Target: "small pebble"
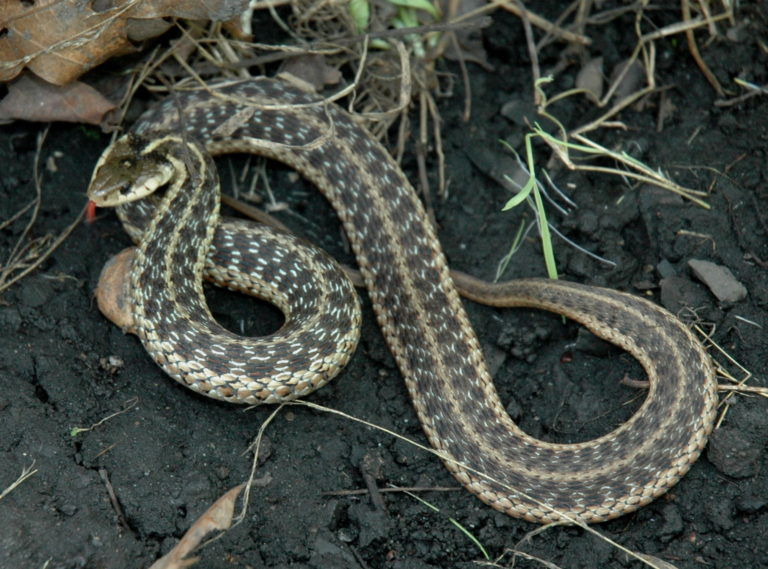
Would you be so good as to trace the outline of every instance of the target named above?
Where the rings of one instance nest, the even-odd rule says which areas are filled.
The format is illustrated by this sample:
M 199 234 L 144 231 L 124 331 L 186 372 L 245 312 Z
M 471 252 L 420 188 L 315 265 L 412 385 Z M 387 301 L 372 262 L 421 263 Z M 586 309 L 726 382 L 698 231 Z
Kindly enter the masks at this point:
M 724 475 L 738 479 L 753 477 L 757 472 L 760 454 L 764 445 L 752 440 L 740 431 L 727 427 L 722 427 L 715 431 L 710 440 L 707 455 L 710 462 Z
M 747 289 L 734 276 L 728 268 L 705 260 L 692 259 L 687 263 L 691 269 L 694 276 L 707 286 L 710 290 L 721 302 L 734 303 L 741 301 L 747 296 Z

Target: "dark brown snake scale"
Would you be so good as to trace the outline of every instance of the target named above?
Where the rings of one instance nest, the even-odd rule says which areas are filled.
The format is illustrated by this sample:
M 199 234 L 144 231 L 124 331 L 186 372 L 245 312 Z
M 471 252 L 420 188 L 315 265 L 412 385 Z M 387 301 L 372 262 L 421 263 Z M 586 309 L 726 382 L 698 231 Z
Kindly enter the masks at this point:
M 219 225 L 215 170 L 202 145 L 212 153 L 253 152 L 287 163 L 313 182 L 334 206 L 352 245 L 382 332 L 397 362 L 427 437 L 454 476 L 471 492 L 499 511 L 540 523 L 558 520 L 564 515 L 590 522 L 605 521 L 645 505 L 674 485 L 698 457 L 712 428 L 717 400 L 713 368 L 701 344 L 681 322 L 657 305 L 630 294 L 567 282 L 536 279 L 519 280 L 492 287 L 471 280 L 479 298 L 501 306 L 535 307 L 563 314 L 631 353 L 643 365 L 651 384 L 645 402 L 631 419 L 601 438 L 573 445 L 545 443 L 522 432 L 504 411 L 486 367 L 482 351 L 451 278 L 439 241 L 410 183 L 384 149 L 342 109 L 283 82 L 263 78 L 222 83 L 212 88 L 181 92 L 145 113 L 129 135 L 108 149 L 97 168 L 89 193 L 94 201 L 112 205 L 107 188 L 128 195 L 136 183 L 129 155 L 144 157 L 169 179 L 164 197 L 120 204 L 121 219 L 140 246 L 132 272 L 132 300 L 136 331 L 151 355 L 168 373 L 186 385 L 209 396 L 248 403 L 290 399 L 320 386 L 345 363 L 354 345 L 353 333 L 330 332 L 330 320 L 359 329 L 359 313 L 333 306 L 329 316 L 317 315 L 315 308 L 344 296 L 333 267 L 320 269 L 334 284 L 317 286 L 309 275 L 279 279 L 293 294 L 267 292 L 270 280 L 295 258 L 311 266 L 329 262 L 322 253 L 293 253 L 282 234 L 280 244 L 250 245 L 252 223 L 225 221 Z M 286 314 L 287 338 L 266 338 L 266 348 L 259 348 L 257 340 L 223 332 L 205 307 L 200 281 L 203 272 L 221 285 L 270 297 Z M 320 325 L 320 332 L 307 332 L 294 321 L 293 312 Z M 310 362 L 300 346 L 311 351 L 324 342 L 321 364 Z M 265 360 L 276 360 L 279 372 L 268 375 Z M 262 255 L 269 256 L 267 272 L 254 270 L 265 265 Z

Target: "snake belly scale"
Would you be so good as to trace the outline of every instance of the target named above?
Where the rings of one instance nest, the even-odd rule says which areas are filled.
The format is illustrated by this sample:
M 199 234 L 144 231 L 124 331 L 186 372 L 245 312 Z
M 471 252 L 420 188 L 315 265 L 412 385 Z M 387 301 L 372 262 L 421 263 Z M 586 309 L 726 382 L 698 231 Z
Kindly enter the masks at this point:
M 101 181 L 109 173 L 124 194 L 133 182 L 115 166 L 115 147 L 130 145 L 144 158 L 173 153 L 161 140 L 175 138 L 188 156 L 175 155 L 168 170 L 188 171 L 179 182 L 169 172 L 165 197 L 122 204 L 119 212 L 131 236 L 140 241 L 148 272 L 142 279 L 132 272 L 133 303 L 156 319 L 150 343 L 142 338 L 150 354 L 167 369 L 169 359 L 183 364 L 195 373 L 178 379 L 201 392 L 228 400 L 252 402 L 266 394 L 269 401 L 294 397 L 292 386 L 271 397 L 259 385 L 250 390 L 242 355 L 247 337 L 216 344 L 216 365 L 205 363 L 209 355 L 195 342 L 196 318 L 204 318 L 208 311 L 189 283 L 200 278 L 207 261 L 209 276 L 237 256 L 232 242 L 248 240 L 245 231 L 236 239 L 215 236 L 229 233 L 226 224 L 218 224 L 217 193 L 209 188 L 213 165 L 194 138 L 212 153 L 253 152 L 284 162 L 299 171 L 319 188 L 337 212 L 354 251 L 383 335 L 397 362 L 426 435 L 453 475 L 471 492 L 499 511 L 542 524 L 567 517 L 598 523 L 635 510 L 670 489 L 698 457 L 712 429 L 717 401 L 713 367 L 701 344 L 680 321 L 653 303 L 629 294 L 567 282 L 536 279 L 518 280 L 490 288 L 470 278 L 463 288 L 476 289 L 476 298 L 496 305 L 535 307 L 563 314 L 631 353 L 643 365 L 651 383 L 645 402 L 631 419 L 597 440 L 576 444 L 554 444 L 537 440 L 523 432 L 506 414 L 486 367 L 480 344 L 462 305 L 435 232 L 408 180 L 383 148 L 342 109 L 287 83 L 262 78 L 221 83 L 211 88 L 180 92 L 148 111 L 122 140 L 106 152 L 96 170 L 89 195 L 99 204 L 99 189 L 116 184 Z M 163 307 L 144 286 L 155 278 L 187 306 L 172 321 L 163 316 Z M 327 359 L 330 369 L 346 362 L 351 344 L 345 340 Z M 184 210 L 185 223 L 160 223 L 150 216 Z M 259 286 L 232 284 L 238 273 L 221 270 L 220 284 L 246 290 Z M 191 240 L 196 248 L 214 246 L 188 258 L 179 253 L 180 242 Z M 197 238 L 187 234 L 200 218 L 207 224 Z M 359 316 L 350 313 L 339 318 L 359 327 Z M 173 205 L 167 195 L 176 193 L 184 205 Z M 302 386 L 325 381 L 310 378 Z

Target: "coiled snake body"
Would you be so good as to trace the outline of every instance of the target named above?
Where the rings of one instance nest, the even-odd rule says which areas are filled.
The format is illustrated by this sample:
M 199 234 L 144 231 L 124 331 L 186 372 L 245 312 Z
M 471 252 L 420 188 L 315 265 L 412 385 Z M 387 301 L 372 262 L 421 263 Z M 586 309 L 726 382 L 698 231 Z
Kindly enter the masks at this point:
M 286 83 L 261 78 L 180 93 L 146 113 L 131 132 L 106 151 L 95 172 L 89 194 L 99 205 L 120 205 L 120 215 L 128 231 L 141 244 L 133 259 L 130 284 L 131 326 L 154 359 L 170 374 L 190 388 L 221 399 L 251 403 L 258 400 L 277 401 L 300 395 L 325 382 L 345 362 L 354 346 L 354 334 L 328 332 L 327 323 L 359 328 L 359 313 L 332 305 L 327 314 L 314 312 L 318 305 L 336 302 L 347 285 L 337 283 L 315 289 L 311 277 L 272 267 L 261 273 L 253 267 L 273 266 L 260 259 L 260 246 L 249 244 L 252 224 L 225 222 L 217 226 L 217 177 L 202 144 L 211 152 L 256 152 L 289 164 L 317 185 L 336 210 L 352 245 L 384 336 L 399 366 L 427 437 L 454 476 L 471 492 L 499 511 L 540 523 L 571 517 L 588 522 L 606 521 L 648 503 L 676 483 L 698 457 L 712 428 L 717 398 L 712 366 L 700 343 L 682 323 L 661 308 L 633 295 L 566 282 L 534 279 L 510 281 L 502 291 L 475 283 L 477 295 L 498 305 L 535 307 L 563 314 L 630 352 L 645 368 L 651 384 L 645 401 L 633 418 L 599 439 L 572 445 L 547 443 L 528 436 L 508 417 L 496 393 L 479 344 L 454 285 L 436 234 L 410 184 L 383 148 L 343 110 Z M 225 331 L 211 318 L 202 295 L 201 275 L 204 270 L 220 284 L 264 296 L 263 283 L 278 276 L 290 290 L 271 297 L 286 312 L 306 311 L 322 331 L 307 333 L 288 316 L 283 344 L 269 337 L 265 348 Z M 281 241 L 264 247 L 265 253 L 283 258 L 297 255 Z M 164 197 L 124 203 L 160 188 L 166 187 Z M 308 252 L 303 262 L 320 266 L 327 261 Z M 270 376 L 264 369 L 267 360 L 276 362 L 278 371 Z M 319 362 L 304 355 L 323 349 Z M 320 270 L 332 275 L 332 266 Z

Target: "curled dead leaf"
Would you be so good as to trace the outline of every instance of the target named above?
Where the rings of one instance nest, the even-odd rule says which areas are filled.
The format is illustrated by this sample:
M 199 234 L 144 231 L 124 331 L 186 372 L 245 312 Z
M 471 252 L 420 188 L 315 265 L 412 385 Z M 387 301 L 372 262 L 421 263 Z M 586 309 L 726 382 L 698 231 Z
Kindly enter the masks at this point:
M 96 289 L 94 292 L 99 310 L 105 317 L 118 326 L 126 333 L 135 333 L 133 316 L 131 311 L 130 296 L 130 269 L 136 253 L 136 247 L 131 247 L 125 249 L 107 261 L 101 272 Z
M 213 531 L 229 529 L 231 525 L 235 502 L 245 483 L 231 489 L 222 496 L 204 513 L 199 517 L 187 531 L 176 546 L 167 554 L 153 564 L 149 569 L 179 569 L 190 566 L 196 562 L 198 558 L 191 558 L 187 557 L 201 542 L 206 535 Z
M 327 64 L 323 55 L 317 54 L 306 54 L 287 59 L 282 68 L 282 73 L 289 73 L 312 86 L 316 92 L 322 91 L 326 86 L 338 84 L 341 80 L 341 72 L 337 69 Z
M 13 78 L 25 67 L 50 83 L 62 85 L 74 80 L 87 70 L 101 63 L 110 57 L 129 52 L 134 49 L 126 37 L 124 29 L 126 21 L 124 14 L 129 8 L 122 6 L 101 12 L 94 10 L 89 2 L 78 2 L 71 0 L 41 0 L 33 3 L 21 2 L 5 2 L 0 9 L 0 80 L 7 81 Z M 122 4 L 133 4 L 134 0 Z
M 604 83 L 603 76 L 603 57 L 597 57 L 590 60 L 582 67 L 577 76 L 576 81 L 576 87 L 585 90 L 589 97 L 594 101 L 599 101 L 602 96 Z
M 616 65 L 611 75 L 611 84 L 618 80 L 619 83 L 613 94 L 614 101 L 621 101 L 630 96 L 641 88 L 645 78 L 645 69 L 642 63 L 636 59 L 625 60 Z
M 241 14 L 248 4 L 248 0 L 96 0 L 92 2 L 77 0 L 38 0 L 34 2 L 0 1 L 0 81 L 10 81 L 25 68 L 52 84 L 63 85 L 75 79 L 90 69 L 112 57 L 135 51 L 137 47 L 131 42 L 163 33 L 169 26 L 160 19 L 167 17 L 220 21 L 233 20 Z M 136 24 L 136 20 L 157 20 L 156 25 Z
M 0 102 L 0 120 L 11 120 L 15 119 L 44 122 L 57 121 L 101 124 L 105 114 L 116 106 L 87 84 L 76 81 L 63 86 L 51 84 L 37 77 L 25 74 L 12 83 L 8 85 L 8 94 Z

